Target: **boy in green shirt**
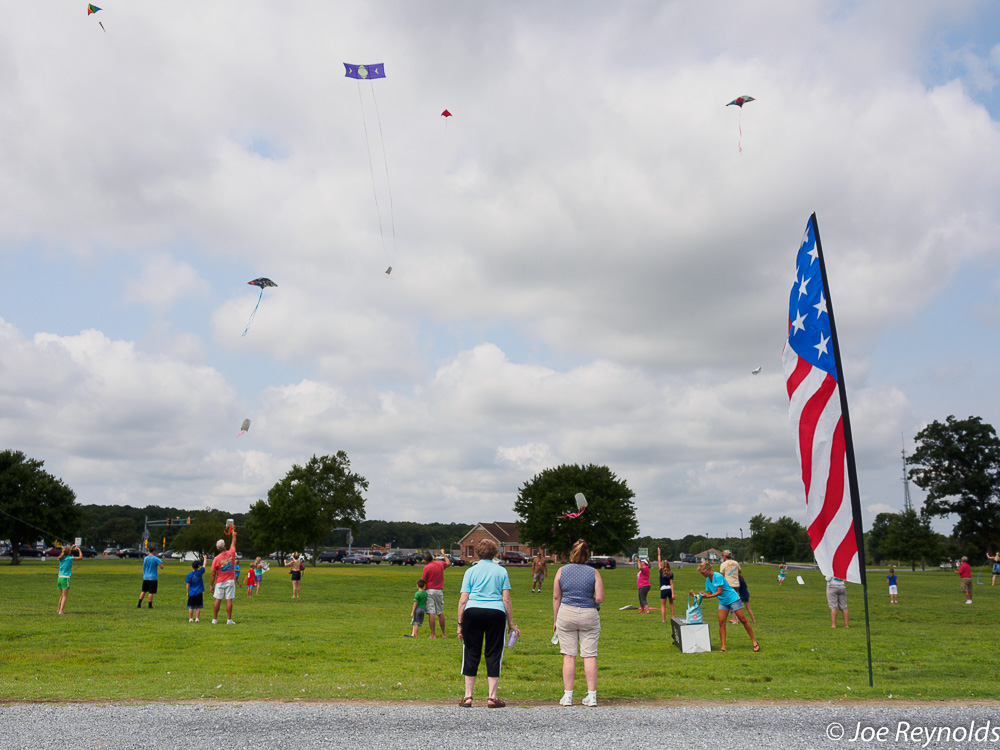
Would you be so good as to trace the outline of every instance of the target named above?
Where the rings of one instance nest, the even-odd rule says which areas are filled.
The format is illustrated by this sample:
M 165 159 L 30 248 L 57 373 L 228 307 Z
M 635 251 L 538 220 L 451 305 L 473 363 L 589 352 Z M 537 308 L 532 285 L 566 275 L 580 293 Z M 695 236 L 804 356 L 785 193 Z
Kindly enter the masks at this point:
M 413 604 L 411 611 L 411 617 L 412 633 L 404 637 L 416 638 L 418 635 L 418 629 L 423 623 L 427 602 L 426 579 L 420 578 L 417 582 L 417 590 L 414 595 Z

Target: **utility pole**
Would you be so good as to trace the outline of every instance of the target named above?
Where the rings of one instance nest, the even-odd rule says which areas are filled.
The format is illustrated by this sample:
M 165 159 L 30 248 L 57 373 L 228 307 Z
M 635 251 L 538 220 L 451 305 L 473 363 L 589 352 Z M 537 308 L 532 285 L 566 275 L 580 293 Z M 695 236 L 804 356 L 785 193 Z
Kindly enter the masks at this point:
M 906 462 L 905 443 L 904 441 L 902 450 L 903 470 L 902 479 L 904 490 L 904 510 L 908 511 L 912 510 L 912 503 L 906 467 Z

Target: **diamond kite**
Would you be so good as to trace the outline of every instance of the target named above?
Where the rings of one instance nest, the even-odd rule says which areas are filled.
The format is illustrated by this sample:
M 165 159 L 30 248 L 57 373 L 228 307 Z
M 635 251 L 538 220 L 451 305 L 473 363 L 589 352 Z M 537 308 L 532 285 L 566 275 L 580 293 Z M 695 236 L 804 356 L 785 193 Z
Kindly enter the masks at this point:
M 261 291 L 256 305 L 251 313 L 246 327 L 242 335 L 245 336 L 254 318 L 258 308 L 265 288 L 268 287 L 277 287 L 277 284 L 268 278 L 264 277 L 261 277 L 246 283 L 249 285 L 260 287 Z

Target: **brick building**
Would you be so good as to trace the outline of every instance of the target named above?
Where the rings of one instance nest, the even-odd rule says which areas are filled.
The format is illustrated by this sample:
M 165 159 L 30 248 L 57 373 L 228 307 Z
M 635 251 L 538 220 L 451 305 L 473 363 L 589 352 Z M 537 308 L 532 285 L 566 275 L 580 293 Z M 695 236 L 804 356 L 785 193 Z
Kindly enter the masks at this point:
M 500 548 L 501 555 L 504 551 L 522 552 L 526 557 L 532 557 L 540 551 L 546 556 L 549 552 L 545 549 L 531 546 L 521 542 L 518 528 L 516 523 L 508 522 L 494 522 L 490 523 L 479 523 L 457 542 L 462 558 L 470 561 L 475 559 L 475 546 L 484 538 L 489 537 L 496 541 Z

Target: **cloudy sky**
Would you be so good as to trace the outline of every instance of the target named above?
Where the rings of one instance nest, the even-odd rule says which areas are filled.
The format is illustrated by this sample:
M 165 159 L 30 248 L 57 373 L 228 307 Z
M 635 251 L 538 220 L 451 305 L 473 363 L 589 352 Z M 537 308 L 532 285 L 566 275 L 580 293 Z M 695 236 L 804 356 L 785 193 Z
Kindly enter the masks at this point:
M 295 463 L 342 449 L 369 482 L 368 518 L 450 522 L 512 520 L 517 489 L 542 469 L 565 463 L 605 463 L 633 488 L 643 535 L 737 534 L 754 514 L 806 518 L 780 363 L 796 250 L 810 213 L 817 212 L 842 344 L 866 516 L 902 507 L 900 450 L 925 423 L 954 414 L 1000 424 L 996 387 L 1000 314 L 1000 10 L 991 2 L 523 2 L 166 2 L 109 0 L 89 18 L 84 3 L 57 0 L 7 7 L 0 39 L 0 447 L 24 450 L 73 487 L 80 502 L 245 510 Z M 386 79 L 361 83 L 344 77 L 343 63 L 385 63 Z M 259 296 L 249 279 L 273 278 L 246 336 L 241 336 Z M 724 105 L 741 94 L 757 98 L 742 110 Z

